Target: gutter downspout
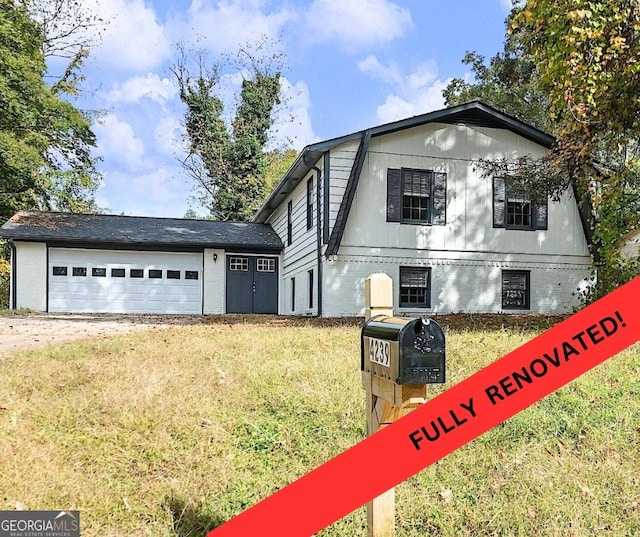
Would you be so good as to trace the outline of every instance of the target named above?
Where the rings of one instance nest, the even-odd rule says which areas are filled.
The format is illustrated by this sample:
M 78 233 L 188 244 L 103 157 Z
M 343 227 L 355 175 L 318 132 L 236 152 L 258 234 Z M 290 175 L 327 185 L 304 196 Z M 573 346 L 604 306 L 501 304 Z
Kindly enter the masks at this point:
M 316 166 L 314 165 L 310 167 L 316 172 L 316 217 L 317 221 L 316 230 L 317 269 L 317 317 L 322 317 L 322 311 L 323 295 L 322 291 L 323 287 L 323 275 L 322 252 L 322 239 L 321 216 L 321 210 L 320 206 L 321 194 L 320 180 L 323 172 Z M 305 159 L 305 164 L 310 165 L 306 161 Z

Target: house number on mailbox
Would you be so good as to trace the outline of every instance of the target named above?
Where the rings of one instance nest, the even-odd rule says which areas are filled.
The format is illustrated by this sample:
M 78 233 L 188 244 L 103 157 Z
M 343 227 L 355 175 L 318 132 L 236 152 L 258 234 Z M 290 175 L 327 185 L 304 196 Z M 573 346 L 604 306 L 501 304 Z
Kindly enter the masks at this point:
M 390 364 L 390 345 L 389 341 L 372 338 L 370 338 L 370 342 L 369 351 L 370 361 L 384 366 L 389 368 Z

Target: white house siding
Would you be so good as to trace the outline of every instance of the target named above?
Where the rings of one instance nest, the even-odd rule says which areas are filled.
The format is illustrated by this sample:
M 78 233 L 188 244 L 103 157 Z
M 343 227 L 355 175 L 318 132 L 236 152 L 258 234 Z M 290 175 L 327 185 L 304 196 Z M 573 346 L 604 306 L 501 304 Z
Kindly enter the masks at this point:
M 329 218 L 329 235 L 335 223 L 353 165 L 360 142 L 356 140 L 341 145 L 335 148 L 330 151 L 330 175 Z
M 429 252 L 423 252 L 419 258 L 412 252 L 398 251 L 395 257 L 352 255 L 342 255 L 336 256 L 324 264 L 324 288 L 323 315 L 328 317 L 337 316 L 360 316 L 364 314 L 364 278 L 375 272 L 384 272 L 392 278 L 394 286 L 394 310 L 400 315 L 418 315 L 428 313 L 443 313 L 472 312 L 495 313 L 505 311 L 516 313 L 565 313 L 579 304 L 574 292 L 588 273 L 588 265 L 584 265 L 580 258 L 567 258 L 537 259 L 528 255 L 493 256 L 487 260 L 478 255 L 461 256 L 457 259 L 444 257 L 428 258 Z M 401 266 L 431 267 L 431 308 L 425 309 L 399 308 L 399 270 Z M 530 271 L 530 310 L 502 310 L 501 275 L 503 269 Z
M 17 263 L 15 272 L 17 275 L 15 283 L 16 289 L 16 307 L 31 309 L 37 311 L 46 311 L 47 283 L 47 248 L 45 243 L 27 242 L 15 242 L 16 251 L 14 262 Z
M 590 259 L 575 200 L 568 192 L 560 203 L 548 203 L 548 230 L 527 231 L 493 228 L 493 197 L 491 177 L 483 177 L 473 163 L 474 158 L 511 158 L 526 154 L 538 156 L 546 152 L 544 148 L 508 130 L 441 124 L 429 124 L 372 139 L 355 195 L 339 251 L 340 255 L 325 263 L 323 316 L 363 314 L 363 278 L 375 271 L 387 272 L 394 280 L 397 305 L 399 267 L 417 265 L 432 266 L 432 312 L 476 311 L 492 312 L 501 311 L 500 273 L 502 269 L 531 270 L 531 312 L 565 312 L 577 303 L 573 293 L 587 275 Z M 426 169 L 447 173 L 447 203 L 446 226 L 412 225 L 386 222 L 387 169 L 403 167 Z M 333 191 L 333 153 L 331 187 Z
M 317 287 L 318 283 L 317 266 L 317 184 L 317 175 L 315 171 L 311 171 L 281 203 L 267 221 L 279 236 L 285 246 L 281 259 L 280 299 L 279 310 L 280 314 L 300 314 L 313 315 L 317 313 Z M 307 180 L 313 177 L 313 226 L 307 231 L 306 203 L 307 189 Z M 287 209 L 290 199 L 292 203 L 292 243 L 289 247 L 287 241 Z M 313 270 L 314 278 L 314 286 L 313 307 L 309 309 L 308 280 L 308 270 Z M 291 281 L 295 277 L 295 308 L 292 310 Z M 322 170 L 322 160 L 316 164 Z
M 400 247 L 456 252 L 531 253 L 546 255 L 575 255 L 587 257 L 588 251 L 573 195 L 567 194 L 560 203 L 549 203 L 548 230 L 527 231 L 498 229 L 493 228 L 492 181 L 490 177 L 482 177 L 480 170 L 475 169 L 472 159 L 479 157 L 486 158 L 514 157 L 525 154 L 542 155 L 545 149 L 507 130 L 438 124 L 430 124 L 372 139 L 349 216 L 341 246 L 370 246 L 373 254 L 378 248 Z M 447 173 L 447 210 L 445 226 L 411 225 L 386 222 L 386 169 L 403 167 L 428 169 Z
M 203 314 L 225 314 L 225 309 L 226 269 L 225 250 L 219 249 L 204 249 L 204 256 L 203 285 Z

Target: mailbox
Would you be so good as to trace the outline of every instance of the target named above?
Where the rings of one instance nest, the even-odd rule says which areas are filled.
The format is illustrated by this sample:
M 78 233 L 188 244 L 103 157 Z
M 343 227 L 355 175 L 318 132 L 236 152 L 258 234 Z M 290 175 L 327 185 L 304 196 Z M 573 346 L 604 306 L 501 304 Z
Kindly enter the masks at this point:
M 361 370 L 391 381 L 397 384 L 428 384 L 445 382 L 445 339 L 443 331 L 435 321 L 427 318 L 412 319 L 382 316 L 376 316 L 366 322 L 361 331 Z

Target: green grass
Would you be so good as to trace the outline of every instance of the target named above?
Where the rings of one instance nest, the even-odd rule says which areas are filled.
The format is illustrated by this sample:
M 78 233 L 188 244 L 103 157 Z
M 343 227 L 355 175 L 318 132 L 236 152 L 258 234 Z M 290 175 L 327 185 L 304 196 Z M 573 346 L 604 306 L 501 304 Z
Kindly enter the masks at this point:
M 359 328 L 353 323 L 298 321 L 245 322 L 214 319 L 208 324 L 157 329 L 108 339 L 90 340 L 0 357 L 0 509 L 80 509 L 83 536 L 199 536 L 364 438 L 365 432 L 364 399 L 359 370 Z M 396 536 L 632 536 L 640 534 L 640 346 L 636 345 L 397 487 Z M 476 317 L 463 323 L 447 319 L 448 381 L 444 387 L 428 387 L 429 396 L 436 395 L 531 338 L 545 325 L 542 321 L 510 321 Z M 360 509 L 318 534 L 324 536 L 366 536 L 365 509 Z

